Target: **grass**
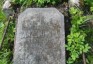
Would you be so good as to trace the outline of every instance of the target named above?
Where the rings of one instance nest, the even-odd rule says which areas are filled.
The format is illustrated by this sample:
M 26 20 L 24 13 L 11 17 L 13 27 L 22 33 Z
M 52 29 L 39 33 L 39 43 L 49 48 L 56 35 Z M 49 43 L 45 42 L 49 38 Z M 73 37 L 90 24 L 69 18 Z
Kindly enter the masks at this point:
M 3 41 L 2 49 L 0 49 L 0 64 L 12 64 L 13 54 L 13 47 L 14 35 L 14 31 L 15 23 L 12 21 L 11 20 L 8 28 L 7 33 L 5 36 L 4 43 Z M 8 20 L 7 20 L 5 15 L 2 10 L 3 0 L 0 0 L 0 46 L 1 44 L 2 39 L 4 32 L 4 30 L 6 26 Z

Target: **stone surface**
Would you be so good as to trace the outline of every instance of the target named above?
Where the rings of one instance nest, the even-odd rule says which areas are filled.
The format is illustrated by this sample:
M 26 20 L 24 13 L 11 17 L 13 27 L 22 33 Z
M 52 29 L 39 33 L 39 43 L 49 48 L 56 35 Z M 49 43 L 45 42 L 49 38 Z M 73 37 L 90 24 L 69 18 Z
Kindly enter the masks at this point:
M 16 35 L 15 44 L 14 57 L 13 64 L 65 64 L 65 41 L 64 24 L 64 17 L 57 9 L 53 8 L 29 8 L 24 11 L 24 12 L 19 15 L 18 20 Z
M 8 19 L 10 15 L 11 17 L 14 13 L 13 9 L 11 7 L 11 0 L 5 0 L 4 5 L 3 3 L 2 9 L 5 14 Z

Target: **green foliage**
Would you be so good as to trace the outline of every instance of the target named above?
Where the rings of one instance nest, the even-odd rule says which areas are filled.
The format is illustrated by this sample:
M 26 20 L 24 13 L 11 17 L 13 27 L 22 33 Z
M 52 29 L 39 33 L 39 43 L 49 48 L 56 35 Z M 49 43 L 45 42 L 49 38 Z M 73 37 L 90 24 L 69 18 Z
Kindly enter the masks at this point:
M 11 49 L 11 45 L 13 44 L 14 38 L 14 29 L 15 23 L 12 21 L 11 21 L 9 26 L 8 29 L 8 30 L 3 43 L 2 50 L 0 48 L 0 64 L 11 64 L 12 62 L 12 57 L 13 51 Z M 1 46 L 2 35 L 3 37 L 5 26 L 6 28 L 7 23 L 7 19 L 5 15 L 2 10 L 2 6 L 3 0 L 0 0 L 0 44 Z
M 78 9 L 74 8 L 71 8 L 70 10 L 70 14 L 72 15 L 71 19 L 72 18 L 71 22 L 72 26 L 70 30 L 72 30 L 70 32 L 70 36 L 69 34 L 67 38 L 68 40 L 68 44 L 66 45 L 67 49 L 70 53 L 70 58 L 69 58 L 67 63 L 69 64 L 73 64 L 74 63 L 75 64 L 75 60 L 77 63 L 78 64 L 79 61 L 77 61 L 77 57 L 78 59 L 79 57 L 83 52 L 87 54 L 86 57 L 87 55 L 87 63 L 89 64 L 93 64 L 92 60 L 93 62 L 93 58 L 91 53 L 93 53 L 93 52 L 89 52 L 92 51 L 88 49 L 90 49 L 90 45 L 89 47 L 90 44 L 92 48 L 93 46 L 93 26 L 91 29 L 91 24 L 89 24 L 85 21 L 90 21 L 93 17 L 92 15 L 83 16 L 83 12 Z
M 90 7 L 90 11 L 93 12 L 93 0 L 84 0 L 86 7 L 87 5 L 89 9 Z
M 4 30 L 5 25 L 6 17 L 2 10 L 1 9 L 0 7 L 0 44 L 1 46 L 1 42 Z
M 83 12 L 76 8 L 72 7 L 71 9 L 70 7 L 70 14 L 72 15 L 71 19 L 72 18 L 71 22 L 72 26 L 70 30 L 70 35 L 67 36 L 68 45 L 67 43 L 66 48 L 70 53 L 70 56 L 67 62 L 69 64 L 71 64 L 75 62 L 78 57 L 79 59 L 79 54 L 80 56 L 83 52 L 86 53 L 87 53 L 90 48 L 90 47 L 86 41 L 85 39 L 87 35 L 81 28 L 81 26 L 85 23 L 86 17 L 87 16 L 83 16 Z
M 34 0 L 35 3 L 39 6 L 45 6 L 45 4 L 50 4 L 54 5 L 58 3 L 59 2 L 61 1 L 59 0 Z
M 59 3 L 61 1 L 59 0 L 12 0 L 13 3 L 19 4 L 23 6 L 31 6 L 33 2 L 34 4 L 35 5 L 40 7 L 45 6 L 48 4 L 54 5 Z
M 93 5 L 93 0 L 84 0 L 85 4 L 91 6 Z
M 0 52 L 0 64 L 10 64 L 9 61 L 10 63 L 9 58 L 10 57 L 9 54 L 10 56 L 12 52 L 10 51 L 7 50 L 9 49 L 5 49 L 1 51 Z
M 4 24 L 1 20 L 0 23 L 0 46 L 1 44 L 2 39 L 4 28 Z
M 85 32 L 87 35 L 86 39 L 85 37 L 86 42 L 88 42 L 88 43 L 91 47 L 91 48 L 87 54 L 86 53 L 87 64 L 93 64 L 93 26 L 91 22 L 90 23 L 91 20 L 88 21 L 90 22 L 87 22 L 85 28 L 82 28 Z M 93 14 L 92 17 L 91 16 L 91 15 L 89 16 L 88 17 L 93 18 Z
M 0 64 L 11 64 L 12 62 L 13 56 L 12 58 L 13 54 L 13 48 L 14 36 L 15 30 L 14 26 L 15 28 L 15 23 L 12 21 L 11 20 L 8 28 L 7 33 L 4 40 L 2 48 L 2 50 L 0 50 Z
M 22 5 L 23 6 L 30 6 L 32 4 L 32 0 L 12 0 L 13 3 Z
M 2 36 L 3 36 L 4 26 L 3 22 L 0 22 L 0 45 L 1 47 Z
M 85 21 L 87 17 L 85 16 L 83 16 L 83 11 L 80 10 L 76 8 L 71 8 L 69 12 L 70 12 L 71 16 L 71 22 L 72 26 L 70 30 L 70 34 L 67 36 L 67 40 L 68 42 L 66 46 L 66 49 L 69 51 L 70 55 L 69 53 L 70 57 L 68 59 L 67 63 L 69 64 L 73 64 L 77 63 L 78 64 L 78 60 L 76 59 L 79 58 L 82 53 L 84 53 L 88 54 L 87 57 L 87 63 L 89 64 L 93 64 L 93 57 L 90 51 L 89 52 L 90 46 L 89 46 L 90 44 L 93 45 L 93 29 L 89 29 L 89 27 L 85 28 L 87 27 L 82 27 L 85 23 Z M 14 29 L 15 25 L 14 21 L 11 21 L 8 28 L 7 34 L 5 38 L 2 50 L 0 50 L 0 64 L 11 64 L 12 58 L 11 58 L 13 54 L 13 50 L 11 50 L 13 47 L 14 36 L 15 28 Z M 22 8 L 23 7 L 28 7 L 32 5 L 33 4 L 37 6 L 42 7 L 49 5 L 54 5 L 58 4 L 61 0 L 12 0 L 12 2 L 16 4 L 20 4 Z M 0 6 L 1 4 L 0 9 L 0 41 L 1 41 L 3 33 L 5 27 L 7 22 L 6 19 L 5 15 L 4 14 L 1 10 L 2 6 L 2 0 L 0 0 Z M 86 6 L 87 4 L 90 8 L 90 11 L 93 12 L 93 0 L 84 0 Z M 77 62 L 75 62 L 76 60 Z M 80 62 L 82 62 L 81 60 Z
M 88 57 L 88 58 L 87 61 L 88 59 L 87 63 L 89 64 L 93 64 L 93 54 L 89 54 Z

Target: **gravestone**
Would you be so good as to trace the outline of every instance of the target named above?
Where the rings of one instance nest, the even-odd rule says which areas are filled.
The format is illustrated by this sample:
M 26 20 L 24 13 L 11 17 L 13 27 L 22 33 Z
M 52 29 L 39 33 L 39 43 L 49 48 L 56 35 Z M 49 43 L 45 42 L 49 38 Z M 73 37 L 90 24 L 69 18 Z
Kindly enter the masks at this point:
M 13 64 L 65 64 L 65 42 L 64 25 L 64 17 L 57 9 L 53 8 L 29 8 L 24 11 L 24 12 L 20 14 L 18 18 L 17 29 L 16 33 L 15 46 L 14 55 Z

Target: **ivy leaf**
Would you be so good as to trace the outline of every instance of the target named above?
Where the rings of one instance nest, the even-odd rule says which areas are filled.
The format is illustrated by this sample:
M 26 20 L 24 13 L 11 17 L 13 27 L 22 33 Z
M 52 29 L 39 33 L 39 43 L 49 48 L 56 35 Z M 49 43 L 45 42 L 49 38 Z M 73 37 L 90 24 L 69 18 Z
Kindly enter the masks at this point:
M 69 58 L 67 62 L 67 64 L 72 64 L 73 62 L 72 58 Z
M 83 48 L 83 52 L 85 52 L 86 53 L 91 47 L 87 44 L 86 43 L 84 50 Z
M 72 39 L 68 39 L 68 43 L 69 41 L 68 46 L 70 46 L 72 42 Z
M 75 52 L 73 52 L 73 54 L 71 56 L 74 61 L 77 57 L 78 59 L 78 54 Z
M 70 12 L 72 15 L 77 13 L 78 10 L 73 7 L 71 7 L 70 10 Z

